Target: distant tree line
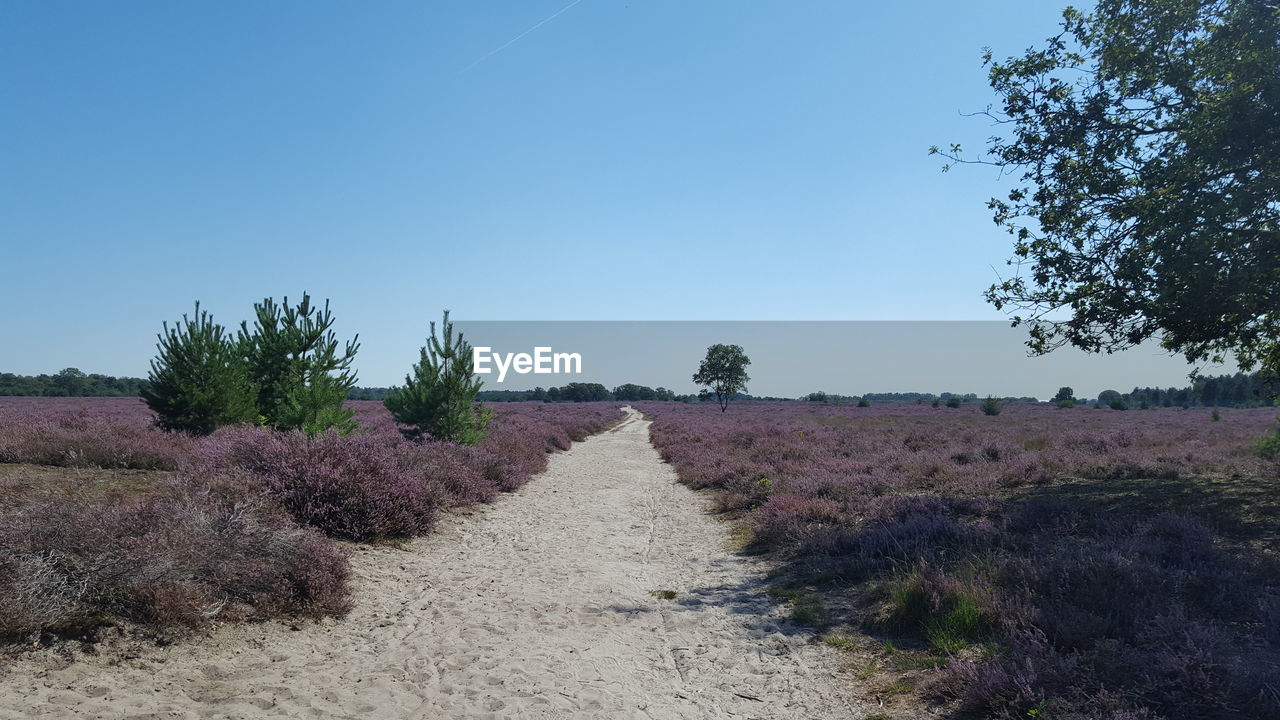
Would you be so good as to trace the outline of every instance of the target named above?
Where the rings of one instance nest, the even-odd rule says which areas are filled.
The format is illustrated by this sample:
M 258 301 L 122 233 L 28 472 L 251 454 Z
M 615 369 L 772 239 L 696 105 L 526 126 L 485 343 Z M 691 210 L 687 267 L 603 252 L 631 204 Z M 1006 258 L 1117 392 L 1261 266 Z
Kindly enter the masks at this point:
M 106 397 L 137 396 L 144 380 L 140 378 L 111 376 L 99 374 L 87 374 L 76 368 L 66 368 L 52 375 L 44 374 L 32 376 L 9 373 L 0 373 L 0 396 L 51 396 L 74 397 Z
M 529 395 L 528 400 L 554 402 L 583 402 L 606 401 L 615 399 L 612 392 L 600 383 L 570 383 L 560 387 L 551 387 L 544 391 L 540 388 L 535 388 Z
M 630 383 L 618 386 L 610 390 L 601 383 L 570 383 L 564 386 L 547 388 L 537 387 L 531 390 L 479 390 L 475 400 L 482 402 L 521 402 L 538 401 L 545 402 L 642 401 L 715 402 L 713 394 L 679 394 L 663 387 L 654 388 Z M 383 400 L 390 389 L 379 387 L 359 387 L 352 390 L 349 400 Z M 758 396 L 742 393 L 734 393 L 729 397 L 734 401 L 773 402 L 795 400 L 791 398 L 769 396 Z
M 1128 394 L 1109 389 L 1093 400 L 1077 398 L 1070 394 L 1056 396 L 1050 401 L 1062 404 L 1097 404 L 1138 409 L 1161 407 L 1217 407 L 1238 408 L 1274 406 L 1280 385 L 1259 373 L 1199 377 L 1193 384 L 1181 388 L 1135 387 Z M 139 395 L 144 379 L 83 372 L 76 368 L 67 368 L 54 374 L 26 375 L 0 372 L 0 396 L 130 397 Z M 571 383 L 562 387 L 541 388 L 525 391 L 501 390 L 481 390 L 475 399 L 485 402 L 542 401 L 546 402 L 633 401 L 675 401 L 688 402 L 711 401 L 715 398 L 688 394 L 681 395 L 662 387 L 654 388 L 628 383 L 609 390 L 599 383 Z M 953 398 L 966 402 L 979 400 L 975 393 L 867 393 L 859 396 L 814 391 L 801 400 L 831 404 L 885 403 L 890 402 L 923 404 L 938 400 L 944 403 Z M 347 399 L 384 401 L 389 391 L 386 387 L 354 387 Z M 782 401 L 790 398 L 733 394 L 734 401 Z M 1035 397 L 1005 397 L 1001 402 L 1039 402 Z
M 381 401 L 385 400 L 391 389 L 386 387 L 354 387 L 350 392 L 348 396 L 348 400 L 360 400 Z
M 570 383 L 563 386 L 546 388 L 536 387 L 531 390 L 480 390 L 476 395 L 476 400 L 483 402 L 585 402 L 608 401 L 673 401 L 679 399 L 675 392 L 662 387 L 654 388 L 630 383 L 618 386 L 611 390 L 599 383 Z M 388 392 L 388 388 L 368 387 L 353 389 L 349 399 L 358 400 L 383 400 Z
M 1198 377 L 1193 384 L 1181 388 L 1135 387 L 1129 394 L 1107 389 L 1100 394 L 1096 404 L 1118 408 L 1122 404 L 1128 408 L 1139 409 L 1162 407 L 1218 407 L 1241 408 L 1274 406 L 1276 402 L 1276 393 L 1280 386 L 1276 379 L 1257 373 L 1238 373 L 1231 375 Z
M 910 392 L 894 393 L 868 393 L 861 395 L 843 395 L 818 391 L 809 394 L 799 399 L 807 401 L 834 404 L 857 404 L 864 407 L 873 402 L 880 403 L 913 403 L 920 404 L 941 402 L 946 403 L 953 400 L 959 403 L 976 401 L 980 398 L 974 393 L 958 393 L 944 392 L 939 394 Z M 1036 397 L 1010 397 L 994 398 L 1000 402 L 1040 402 Z
M 1240 408 L 1273 406 L 1277 404 L 1276 392 L 1280 390 L 1280 382 L 1261 373 L 1237 373 L 1233 375 L 1205 376 L 1197 378 L 1193 384 L 1181 388 L 1135 387 L 1128 394 L 1112 389 L 1102 391 L 1097 398 L 1077 398 L 1071 387 L 1064 387 L 1049 401 L 1063 407 L 1092 404 L 1117 409 L 1143 409 L 1163 407 L 1219 407 Z M 859 396 L 813 391 L 800 400 L 830 404 L 883 402 L 948 403 L 954 400 L 961 402 L 978 401 L 978 395 L 971 393 L 869 393 Z M 1036 397 L 1005 397 L 996 399 L 1000 402 L 1040 402 Z
M 476 400 L 482 402 L 527 402 L 532 401 L 549 402 L 639 401 L 646 400 L 672 401 L 678 399 L 674 392 L 663 387 L 655 388 L 633 384 L 625 384 L 610 390 L 601 383 L 570 383 L 563 386 L 546 388 L 536 387 L 531 390 L 480 390 L 476 395 Z M 389 392 L 389 388 L 373 387 L 361 387 L 352 389 L 349 400 L 383 400 Z

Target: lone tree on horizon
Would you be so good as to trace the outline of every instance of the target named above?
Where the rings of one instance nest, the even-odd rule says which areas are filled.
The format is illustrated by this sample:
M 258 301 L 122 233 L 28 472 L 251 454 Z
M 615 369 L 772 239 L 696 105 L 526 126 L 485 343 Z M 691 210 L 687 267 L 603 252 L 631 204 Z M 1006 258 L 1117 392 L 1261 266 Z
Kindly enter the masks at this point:
M 1277 2 L 1265 0 L 1100 0 L 1090 14 L 1067 8 L 1059 33 L 1025 55 L 994 62 L 989 49 L 983 60 L 1002 107 L 982 113 L 997 125 L 983 157 L 966 158 L 960 145 L 929 149 L 956 162 L 994 165 L 1016 179 L 1006 197 L 989 200 L 994 220 L 1014 236 L 1014 276 L 1001 279 L 986 292 L 986 300 L 1029 328 L 1028 347 L 1038 355 L 1069 344 L 1089 352 L 1115 352 L 1153 338 L 1191 362 L 1220 361 L 1232 355 L 1241 369 L 1280 373 L 1280 22 Z
M 708 348 L 706 356 L 702 361 L 697 372 L 693 376 L 694 382 L 710 389 L 715 395 L 722 412 L 726 412 L 731 396 L 736 393 L 744 392 L 750 379 L 745 369 L 751 362 L 740 345 L 715 344 Z
M 1070 386 L 1061 386 L 1051 401 L 1056 404 L 1059 408 L 1068 408 L 1074 406 L 1075 402 L 1074 391 Z

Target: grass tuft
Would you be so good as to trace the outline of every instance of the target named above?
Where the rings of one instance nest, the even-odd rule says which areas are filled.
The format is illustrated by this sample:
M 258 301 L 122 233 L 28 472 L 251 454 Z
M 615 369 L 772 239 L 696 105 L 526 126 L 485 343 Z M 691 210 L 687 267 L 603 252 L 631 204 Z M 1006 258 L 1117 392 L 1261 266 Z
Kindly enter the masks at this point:
M 849 635 L 841 633 L 829 633 L 823 637 L 823 642 L 829 646 L 846 651 L 851 651 L 859 649 L 859 644 L 855 638 Z

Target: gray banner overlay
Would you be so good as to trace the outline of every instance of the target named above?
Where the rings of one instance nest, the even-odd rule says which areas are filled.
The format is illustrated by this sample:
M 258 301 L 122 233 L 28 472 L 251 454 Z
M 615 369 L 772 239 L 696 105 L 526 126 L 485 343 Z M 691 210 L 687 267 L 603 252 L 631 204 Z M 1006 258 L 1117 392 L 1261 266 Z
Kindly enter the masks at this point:
M 1083 397 L 1109 388 L 1127 391 L 1136 386 L 1184 387 L 1194 367 L 1152 343 L 1112 355 L 1091 355 L 1068 347 L 1040 357 L 1028 357 L 1025 328 L 1011 328 L 1006 322 L 908 321 L 616 321 L 459 321 L 455 323 L 473 346 L 484 348 L 490 373 L 481 376 L 488 390 L 523 390 L 581 382 L 598 382 L 610 388 L 625 383 L 667 388 L 679 393 L 696 392 L 691 377 L 710 344 L 740 344 L 751 359 L 749 393 L 759 396 L 797 397 L 813 391 L 854 395 L 879 392 L 974 393 L 979 395 L 1051 397 L 1059 386 L 1070 385 Z M 554 354 L 580 355 L 580 374 L 572 360 L 554 363 Z M 536 348 L 543 348 L 541 368 L 561 372 L 536 373 Z M 1201 367 L 1203 373 L 1228 373 L 1235 368 Z M 499 382 L 499 362 L 507 366 L 505 377 Z

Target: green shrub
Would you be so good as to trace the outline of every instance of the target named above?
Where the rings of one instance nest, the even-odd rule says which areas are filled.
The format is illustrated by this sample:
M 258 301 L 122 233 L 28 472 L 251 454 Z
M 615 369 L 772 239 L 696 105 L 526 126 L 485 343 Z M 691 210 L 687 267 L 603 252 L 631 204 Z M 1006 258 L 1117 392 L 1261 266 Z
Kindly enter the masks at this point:
M 825 607 L 820 597 L 815 594 L 806 593 L 792 599 L 792 619 L 799 624 L 812 626 L 821 624 L 825 617 Z
M 207 311 L 201 311 L 197 301 L 194 320 L 185 315 L 172 329 L 165 322 L 157 346 L 159 353 L 152 361 L 148 381 L 139 393 L 157 417 L 156 424 L 163 429 L 206 435 L 221 426 L 253 421 L 257 417 L 249 376 L 235 345 Z
M 339 353 L 339 342 L 332 328 L 334 321 L 327 299 L 322 309 L 313 305 L 305 292 L 297 307 L 289 305 L 287 296 L 279 306 L 270 297 L 255 305 L 255 323 L 251 330 L 247 322 L 242 324 L 238 339 L 240 348 L 257 388 L 257 412 L 269 426 L 280 430 L 301 429 L 313 436 L 329 429 L 345 433 L 355 428 L 354 411 L 345 408 L 344 404 L 357 379 L 351 367 L 359 347 L 358 336 L 345 343 L 343 351 Z
M 1104 405 L 1104 406 L 1112 404 L 1115 400 L 1122 400 L 1124 396 L 1118 391 L 1110 389 L 1101 392 L 1097 399 L 1098 404 Z
M 961 398 L 957 397 L 950 397 L 946 402 L 946 407 L 951 408 L 960 408 L 962 404 Z
M 1280 418 L 1277 418 L 1277 425 L 1271 432 L 1255 441 L 1254 448 L 1256 453 L 1263 458 L 1272 459 L 1280 458 Z
M 476 404 L 475 398 L 483 383 L 474 378 L 472 348 L 460 333 L 455 337 L 449 313 L 445 310 L 442 327 L 442 338 L 437 338 L 435 322 L 430 323 L 430 337 L 420 351 L 420 360 L 406 377 L 404 386 L 391 389 L 384 402 L 399 424 L 405 426 L 402 432 L 410 439 L 429 438 L 473 445 L 483 437 L 492 412 Z
M 1128 409 L 1128 406 L 1124 399 L 1120 397 L 1116 397 L 1110 401 L 1109 405 L 1110 409 L 1123 411 Z
M 988 396 L 983 402 L 981 407 L 983 414 L 990 416 L 995 416 L 1000 414 L 1002 408 L 1000 402 L 992 396 Z
M 956 580 L 934 572 L 917 569 L 910 575 L 894 583 L 890 590 L 890 621 L 903 630 L 921 633 L 933 647 L 948 653 L 954 653 L 989 636 L 991 629 L 991 618 L 975 593 Z

